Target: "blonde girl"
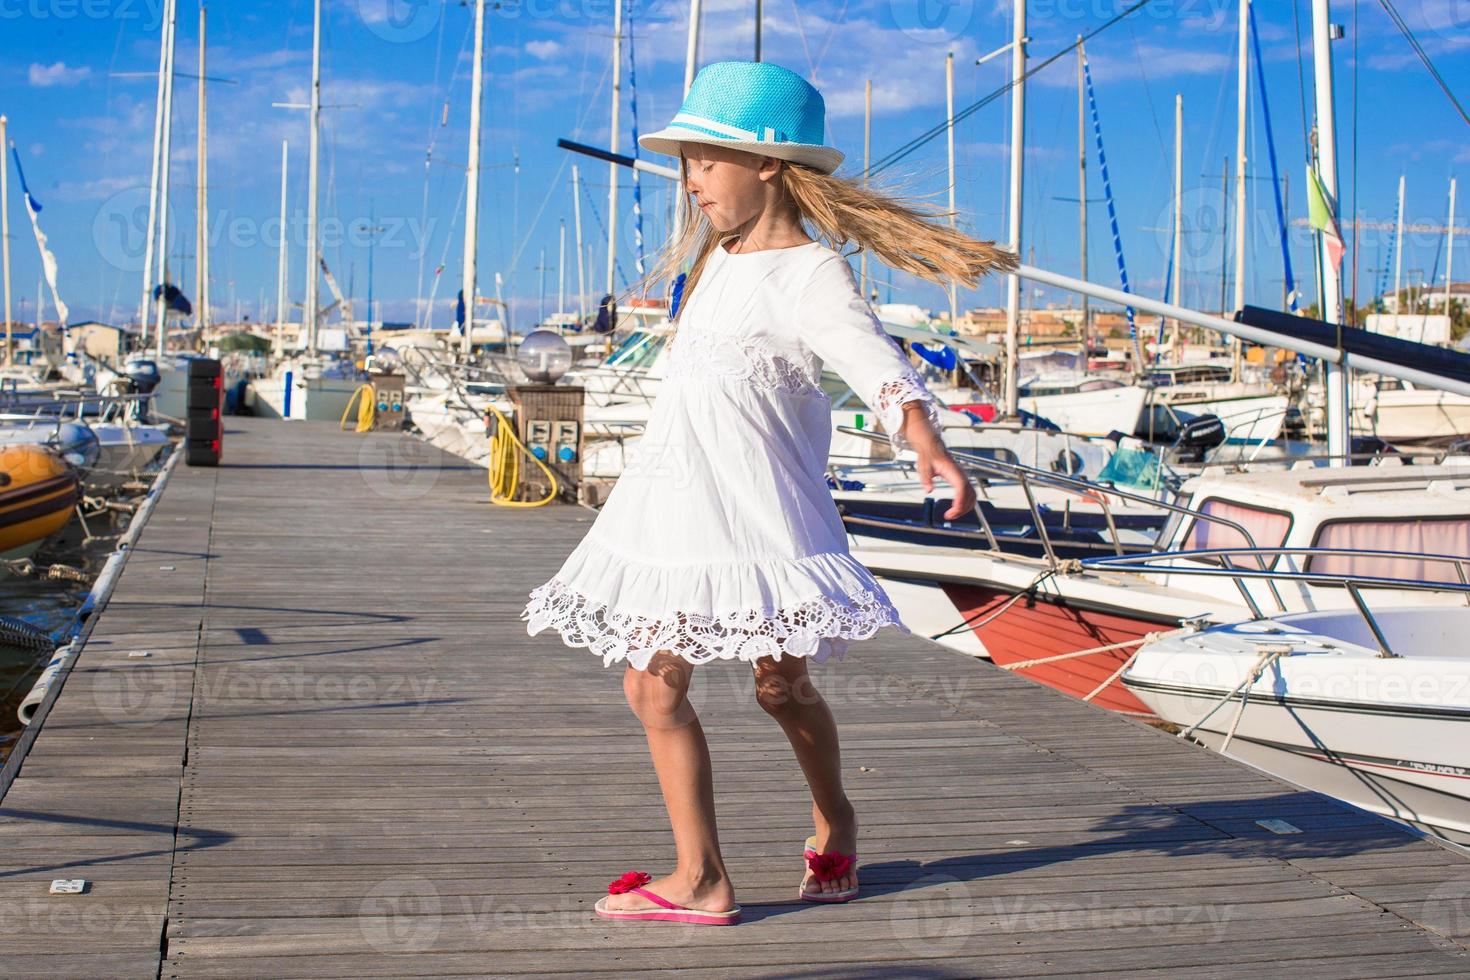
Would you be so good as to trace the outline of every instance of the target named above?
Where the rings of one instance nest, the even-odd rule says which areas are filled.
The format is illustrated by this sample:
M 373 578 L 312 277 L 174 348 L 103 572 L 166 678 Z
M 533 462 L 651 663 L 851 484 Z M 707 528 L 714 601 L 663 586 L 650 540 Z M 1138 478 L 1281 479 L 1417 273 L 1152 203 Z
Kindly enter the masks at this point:
M 644 729 L 673 832 L 677 862 L 667 876 L 630 871 L 613 881 L 594 909 L 602 917 L 722 925 L 738 923 L 741 913 L 718 841 L 711 760 L 703 730 L 687 696 L 694 668 L 716 660 L 742 660 L 753 667 L 755 698 L 787 736 L 811 793 L 813 833 L 806 841 L 797 896 L 806 902 L 843 902 L 858 896 L 858 816 L 842 785 L 838 729 L 807 671 L 886 625 L 908 632 L 881 586 L 848 552 L 844 530 L 824 477 L 832 430 L 830 401 L 819 383 L 823 367 L 836 371 L 874 412 L 895 451 L 909 451 L 926 492 L 938 477 L 952 489 L 951 520 L 974 508 L 974 490 L 940 439 L 937 401 L 861 295 L 846 257 L 834 250 L 853 240 L 892 267 L 939 282 L 955 279 L 973 287 L 983 273 L 1015 267 L 1010 253 L 952 230 L 928 213 L 832 174 L 844 156 L 824 143 L 824 102 L 801 76 L 770 62 L 720 62 L 703 67 L 669 127 L 640 138 L 641 147 L 680 159 L 682 228 L 646 281 L 663 281 L 687 265 L 662 385 L 636 451 L 588 532 L 553 578 L 532 590 L 522 617 L 531 636 L 552 627 L 569 646 L 591 648 L 608 665 L 623 663 L 625 696 Z

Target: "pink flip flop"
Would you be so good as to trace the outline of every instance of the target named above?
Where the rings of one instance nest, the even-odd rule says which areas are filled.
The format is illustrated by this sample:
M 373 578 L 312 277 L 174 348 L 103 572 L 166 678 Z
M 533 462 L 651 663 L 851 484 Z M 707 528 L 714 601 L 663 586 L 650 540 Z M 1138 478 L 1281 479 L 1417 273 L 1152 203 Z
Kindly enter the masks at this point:
M 739 906 L 727 911 L 710 911 L 693 909 L 674 903 L 643 888 L 653 878 L 649 874 L 639 871 L 629 871 L 609 885 L 609 895 L 621 894 L 630 892 L 641 896 L 660 907 L 655 909 L 617 910 L 606 908 L 604 904 L 607 899 L 599 899 L 594 907 L 595 913 L 603 918 L 629 920 L 666 921 L 700 925 L 735 925 L 741 920 L 741 910 Z
M 815 848 L 815 836 L 807 838 L 804 853 L 807 866 L 816 880 L 822 882 L 839 879 L 857 867 L 857 855 L 831 851 L 818 853 Z M 859 893 L 859 886 L 832 892 L 809 892 L 799 884 L 799 898 L 804 901 L 822 903 L 843 903 L 856 898 Z

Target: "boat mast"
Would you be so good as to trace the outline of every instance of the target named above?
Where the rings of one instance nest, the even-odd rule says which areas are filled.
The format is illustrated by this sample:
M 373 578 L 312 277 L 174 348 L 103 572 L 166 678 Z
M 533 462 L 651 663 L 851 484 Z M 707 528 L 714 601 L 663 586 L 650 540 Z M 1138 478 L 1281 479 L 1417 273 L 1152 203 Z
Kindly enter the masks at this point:
M 575 232 L 575 244 L 577 256 L 577 273 L 578 295 L 577 303 L 579 322 L 586 317 L 585 301 L 586 295 L 584 260 L 584 250 L 580 202 L 580 183 L 578 166 L 573 163 L 572 172 L 573 205 Z
M 160 50 L 155 113 L 155 121 L 150 168 L 149 207 L 144 259 L 142 294 L 139 310 L 140 343 L 146 338 L 149 318 L 153 281 L 154 236 L 157 220 L 158 197 L 159 157 L 161 140 L 166 73 L 169 65 L 169 52 L 171 43 L 169 14 L 174 0 L 165 0 L 164 18 L 160 36 Z
M 947 121 L 946 125 L 948 165 L 948 208 L 950 212 L 949 221 L 952 230 L 957 230 L 956 201 L 956 182 L 954 136 L 954 56 L 952 51 L 947 53 L 945 62 L 947 106 Z M 950 316 L 949 323 L 950 329 L 957 329 L 957 287 L 955 278 L 951 277 L 948 287 L 949 310 Z
M 862 186 L 866 190 L 869 185 L 869 171 L 871 167 L 872 94 L 872 81 L 868 78 L 865 82 L 865 97 Z M 870 293 L 875 293 L 869 281 L 868 260 L 868 249 L 863 249 L 860 254 L 860 281 L 864 299 L 870 299 Z
M 1011 128 L 1007 236 L 1009 248 L 1018 257 L 1021 253 L 1021 235 L 1025 112 L 1026 12 L 1026 0 L 1014 0 L 1013 29 L 1011 44 Z M 1018 364 L 1020 277 L 1012 272 L 1007 274 L 1006 356 L 1005 373 L 1005 415 L 1015 419 L 1018 411 Z
M 209 326 L 208 269 L 207 163 L 206 136 L 206 10 L 202 3 L 199 12 L 199 42 L 196 195 L 196 301 L 198 305 L 196 320 L 202 342 Z
M 690 0 L 689 23 L 686 52 L 686 61 L 683 88 L 683 95 L 687 97 L 696 71 L 697 55 L 701 16 L 701 0 Z M 677 205 L 674 209 L 673 237 L 676 241 L 681 236 L 683 229 L 683 212 Z M 675 183 L 674 194 L 685 194 L 682 184 L 682 172 Z M 866 252 L 863 259 L 866 261 Z
M 1444 314 L 1448 317 L 1451 312 L 1450 296 L 1452 283 L 1452 264 L 1454 241 L 1454 230 L 1456 179 L 1451 176 L 1449 188 L 1449 206 L 1446 227 L 1446 284 L 1444 308 Z
M 277 343 L 284 335 L 284 328 L 289 319 L 287 304 L 288 283 L 287 278 L 287 256 L 288 252 L 286 224 L 287 220 L 287 184 L 288 142 L 283 139 L 281 145 L 280 214 L 278 237 L 278 258 L 277 275 L 278 279 L 277 300 Z
M 566 285 L 566 226 L 565 219 L 561 218 L 559 226 L 559 251 L 558 274 L 558 314 L 566 312 L 566 299 L 565 295 Z
M 168 0 L 167 29 L 169 41 L 164 90 L 162 139 L 160 147 L 159 170 L 158 258 L 164 273 L 159 279 L 165 288 L 160 289 L 156 315 L 156 356 L 160 361 L 164 357 L 167 307 L 167 252 L 169 180 L 171 147 L 171 128 L 176 27 L 176 0 Z
M 613 32 L 611 110 L 609 150 L 614 154 L 618 152 L 619 136 L 622 22 L 623 0 L 614 0 L 614 28 Z M 615 284 L 618 178 L 619 163 L 609 162 L 608 233 L 608 248 L 605 293 L 614 294 Z M 616 303 L 614 302 L 612 327 L 616 326 Z M 609 330 L 609 345 L 613 333 Z
M 0 115 L 0 249 L 3 253 L 0 262 L 3 267 L 3 282 L 6 352 L 5 357 L 5 366 L 13 366 L 13 331 L 12 324 L 9 231 L 8 208 L 8 172 L 9 160 L 3 158 L 9 146 L 8 135 L 8 121 L 4 115 Z
M 1395 261 L 1394 276 L 1395 316 L 1395 329 L 1398 325 L 1398 319 L 1402 312 L 1401 276 L 1402 268 L 1403 221 L 1405 194 L 1405 177 L 1401 174 L 1398 184 L 1398 215 L 1396 223 L 1394 250 Z
M 463 259 L 463 294 L 464 316 L 461 352 L 467 356 L 471 353 L 476 297 L 478 209 L 481 130 L 481 104 L 483 77 L 484 0 L 476 0 L 470 117 Z M 505 339 L 509 340 L 508 317 Z
M 1312 0 L 1313 51 L 1318 162 L 1318 174 L 1330 208 L 1337 209 L 1337 180 L 1333 67 L 1330 47 L 1332 30 L 1328 0 Z M 1348 376 L 1341 364 L 1325 363 L 1326 414 L 1329 464 L 1343 465 L 1350 446 Z M 1324 321 L 1333 324 L 1341 323 L 1340 288 L 1340 271 L 1322 248 L 1322 311 Z
M 315 355 L 317 347 L 319 278 L 318 201 L 320 85 L 321 0 L 314 0 L 312 77 L 309 110 L 308 188 L 306 287 L 303 325 L 305 329 L 307 355 Z
M 1087 185 L 1086 104 L 1085 100 L 1084 53 L 1079 34 L 1077 48 L 1078 141 L 1079 181 L 1079 210 L 1080 280 L 1088 281 Z M 1081 296 L 1081 332 L 1083 343 L 1083 365 L 1085 370 L 1090 361 L 1091 339 L 1090 310 L 1090 297 L 1084 292 Z
M 1246 198 L 1246 121 L 1248 109 L 1248 30 L 1251 0 L 1239 0 L 1238 13 L 1238 53 L 1236 171 L 1234 293 L 1234 310 L 1242 310 L 1245 304 Z M 1231 369 L 1231 380 L 1238 382 L 1241 378 L 1243 348 L 1239 338 L 1232 338 L 1230 342 L 1232 364 Z
M 1176 93 L 1175 112 L 1174 181 L 1174 199 L 1171 302 L 1176 306 L 1182 306 L 1182 162 L 1183 116 L 1182 93 Z M 1180 345 L 1181 322 L 1177 318 L 1173 320 L 1171 348 L 1175 363 L 1182 362 L 1182 349 Z

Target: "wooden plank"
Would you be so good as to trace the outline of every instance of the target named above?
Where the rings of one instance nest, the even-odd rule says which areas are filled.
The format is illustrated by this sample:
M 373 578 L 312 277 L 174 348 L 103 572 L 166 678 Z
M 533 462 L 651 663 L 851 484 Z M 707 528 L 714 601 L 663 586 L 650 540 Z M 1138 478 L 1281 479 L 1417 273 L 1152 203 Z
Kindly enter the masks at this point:
M 181 469 L 24 768 L 0 808 L 0 914 L 37 927 L 0 956 L 0 974 L 294 977 L 679 974 L 683 976 L 917 975 L 1277 977 L 1286 971 L 1353 977 L 1470 973 L 1452 891 L 1470 879 L 1468 860 L 1337 803 L 914 637 L 887 631 L 812 673 L 840 719 L 847 782 L 863 821 L 863 899 L 847 906 L 811 907 L 792 900 L 810 803 L 782 735 L 753 701 L 750 670 L 734 663 L 702 667 L 694 701 L 709 731 L 726 857 L 749 917 L 737 929 L 711 930 L 607 922 L 589 914 L 592 901 L 626 866 L 667 867 L 672 843 L 643 737 L 621 697 L 620 671 L 548 634 L 531 639 L 517 618 L 529 587 L 547 579 L 593 519 L 580 508 L 499 511 L 485 503 L 484 473 L 398 435 L 338 433 L 334 426 L 231 419 L 227 463 L 207 474 Z M 87 876 L 91 891 L 65 900 L 40 894 L 51 877 Z M 1277 839 L 1254 821 L 1283 816 L 1305 833 Z M 812 943 L 813 929 L 838 929 L 842 944 Z

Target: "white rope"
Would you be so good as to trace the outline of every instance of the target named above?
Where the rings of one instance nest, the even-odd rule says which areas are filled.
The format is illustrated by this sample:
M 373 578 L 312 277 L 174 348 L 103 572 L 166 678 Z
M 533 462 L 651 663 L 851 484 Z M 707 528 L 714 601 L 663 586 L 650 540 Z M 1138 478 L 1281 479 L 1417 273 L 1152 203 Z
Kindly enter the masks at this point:
M 1208 720 L 1221 707 L 1237 694 L 1242 694 L 1240 705 L 1220 749 L 1223 755 L 1233 738 L 1249 697 L 1249 690 L 1268 667 L 1281 657 L 1292 653 L 1292 647 L 1285 645 L 1274 645 L 1263 648 L 1255 664 L 1241 681 L 1230 691 L 1225 694 L 1201 719 L 1180 732 L 1178 737 L 1183 738 L 1189 736 Z
M 1089 693 L 1083 697 L 1082 701 L 1089 702 L 1118 679 L 1121 675 L 1135 660 L 1143 648 L 1140 644 L 1111 675 Z M 1155 634 L 1151 634 L 1143 639 L 1147 641 L 1155 637 Z
M 998 666 L 1006 670 L 1018 670 L 1096 654 L 1109 652 L 1148 643 L 1172 633 L 1149 633 L 1142 637 L 1088 649 L 1012 663 Z

